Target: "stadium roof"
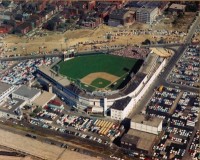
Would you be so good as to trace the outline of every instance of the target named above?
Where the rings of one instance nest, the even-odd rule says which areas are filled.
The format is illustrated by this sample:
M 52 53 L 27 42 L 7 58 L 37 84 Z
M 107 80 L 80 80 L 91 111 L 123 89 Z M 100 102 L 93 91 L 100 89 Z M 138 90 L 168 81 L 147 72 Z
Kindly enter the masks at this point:
M 131 97 L 128 97 L 115 101 L 111 107 L 111 109 L 122 110 L 124 110 L 127 106 L 129 102 L 130 102 L 132 98 Z
M 56 81 L 61 84 L 61 85 L 66 86 L 70 85 L 70 81 L 66 78 L 61 76 L 57 76 L 55 71 L 50 70 L 48 67 L 43 65 L 44 66 L 39 67 L 40 70 L 48 76 L 51 77 Z

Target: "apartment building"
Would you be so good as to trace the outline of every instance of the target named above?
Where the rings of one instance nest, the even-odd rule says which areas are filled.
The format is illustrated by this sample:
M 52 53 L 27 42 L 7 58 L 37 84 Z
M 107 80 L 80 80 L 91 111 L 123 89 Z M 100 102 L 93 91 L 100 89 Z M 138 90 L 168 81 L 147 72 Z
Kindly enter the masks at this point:
M 152 24 L 154 20 L 155 20 L 158 15 L 159 12 L 158 7 L 154 7 L 152 8 L 139 8 L 136 12 L 136 21 L 149 24 Z

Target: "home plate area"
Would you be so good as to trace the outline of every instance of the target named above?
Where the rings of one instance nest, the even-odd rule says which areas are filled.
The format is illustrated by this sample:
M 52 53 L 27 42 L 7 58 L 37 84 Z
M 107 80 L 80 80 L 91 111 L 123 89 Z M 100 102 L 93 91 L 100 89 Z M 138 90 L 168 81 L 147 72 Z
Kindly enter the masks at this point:
M 105 72 L 98 72 L 89 74 L 88 75 L 81 79 L 81 82 L 95 87 L 101 89 L 105 88 L 106 87 L 112 83 L 118 80 L 120 78 L 116 76 Z

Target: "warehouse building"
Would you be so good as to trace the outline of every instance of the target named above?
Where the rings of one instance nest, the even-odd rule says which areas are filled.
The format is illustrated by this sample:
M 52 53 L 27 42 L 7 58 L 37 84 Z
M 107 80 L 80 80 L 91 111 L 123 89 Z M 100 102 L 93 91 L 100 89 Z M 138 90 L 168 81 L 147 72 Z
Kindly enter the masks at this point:
M 154 145 L 157 141 L 158 139 L 156 135 L 154 134 L 143 132 L 134 129 L 130 129 L 127 134 L 124 135 L 121 140 L 121 147 L 125 148 L 126 149 L 132 150 L 140 152 L 147 154 L 151 154 L 153 150 L 152 149 Z
M 0 82 L 0 103 L 4 100 L 15 90 L 15 86 L 12 86 L 12 85 Z
M 33 88 L 28 87 L 24 85 L 20 86 L 17 90 L 12 93 L 12 97 L 15 98 L 21 99 L 25 101 L 30 104 L 39 96 L 40 96 L 41 92 L 40 90 Z
M 0 117 L 2 117 L 8 119 L 13 118 L 11 119 L 21 120 L 23 115 L 21 111 L 21 108 L 27 103 L 24 100 L 16 98 L 11 98 L 13 99 L 9 99 L 4 101 L 0 104 Z
M 149 133 L 158 135 L 162 130 L 162 126 L 163 120 L 157 117 L 152 117 L 145 115 L 139 114 L 137 115 L 136 115 L 132 118 L 131 123 L 131 124 L 130 128 L 133 129 Z

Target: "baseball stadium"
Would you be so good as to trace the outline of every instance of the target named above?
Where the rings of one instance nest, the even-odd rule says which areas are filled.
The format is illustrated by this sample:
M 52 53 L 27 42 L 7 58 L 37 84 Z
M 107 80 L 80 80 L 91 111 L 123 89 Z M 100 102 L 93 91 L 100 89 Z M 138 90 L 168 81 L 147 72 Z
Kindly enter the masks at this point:
M 46 85 L 47 88 L 51 88 L 53 93 L 55 93 L 68 104 L 75 107 L 80 108 L 86 108 L 89 106 L 99 106 L 103 107 L 106 106 L 110 106 L 117 100 L 123 99 L 128 96 L 130 97 L 134 97 L 142 91 L 146 84 L 158 69 L 161 63 L 157 63 L 159 59 L 159 55 L 154 54 L 150 49 L 131 46 L 126 48 L 118 50 L 114 50 L 109 52 L 72 53 L 65 54 L 65 56 L 57 61 L 51 66 L 41 66 L 37 72 L 38 78 L 41 83 Z

